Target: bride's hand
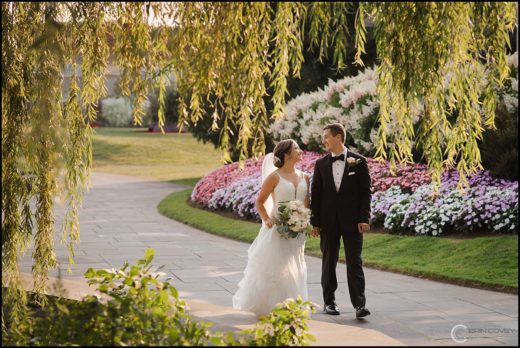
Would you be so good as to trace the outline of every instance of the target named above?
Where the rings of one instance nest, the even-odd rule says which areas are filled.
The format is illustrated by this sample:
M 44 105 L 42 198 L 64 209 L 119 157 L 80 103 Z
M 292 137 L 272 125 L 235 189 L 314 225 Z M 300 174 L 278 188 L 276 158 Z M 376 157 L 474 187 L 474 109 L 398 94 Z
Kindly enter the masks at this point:
M 274 222 L 269 218 L 264 221 L 267 227 L 270 228 L 274 225 Z

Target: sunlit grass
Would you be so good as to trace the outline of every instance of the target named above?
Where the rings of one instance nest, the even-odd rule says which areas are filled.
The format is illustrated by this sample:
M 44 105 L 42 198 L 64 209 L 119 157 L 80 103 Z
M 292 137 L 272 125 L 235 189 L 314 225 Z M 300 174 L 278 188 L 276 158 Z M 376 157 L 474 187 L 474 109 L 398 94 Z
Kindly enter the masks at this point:
M 203 176 L 222 165 L 220 152 L 214 148 L 212 144 L 203 144 L 199 142 L 190 134 L 166 133 L 168 134 L 148 133 L 144 128 L 96 128 L 93 140 L 93 171 L 121 174 L 162 180 L 168 180 L 183 179 Z

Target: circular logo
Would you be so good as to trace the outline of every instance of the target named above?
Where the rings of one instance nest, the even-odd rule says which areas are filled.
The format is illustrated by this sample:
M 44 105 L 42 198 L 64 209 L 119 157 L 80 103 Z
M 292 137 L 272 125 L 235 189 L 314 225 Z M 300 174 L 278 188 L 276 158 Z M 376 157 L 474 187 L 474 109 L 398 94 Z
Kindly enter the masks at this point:
M 462 324 L 458 324 L 453 327 L 451 331 L 451 337 L 454 342 L 459 343 L 463 343 L 467 341 L 467 337 L 466 337 L 468 330 L 466 326 Z

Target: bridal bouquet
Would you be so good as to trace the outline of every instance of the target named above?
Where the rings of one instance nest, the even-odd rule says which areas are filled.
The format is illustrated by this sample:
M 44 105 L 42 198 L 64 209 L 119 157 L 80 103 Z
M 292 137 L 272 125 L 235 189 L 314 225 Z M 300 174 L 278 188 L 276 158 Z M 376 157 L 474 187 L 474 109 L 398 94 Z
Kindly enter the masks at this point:
M 278 208 L 278 215 L 274 221 L 277 226 L 277 230 L 283 238 L 289 239 L 290 238 L 295 238 L 302 233 L 307 234 L 311 231 L 310 221 L 311 211 L 304 206 L 303 202 L 294 200 L 296 201 L 291 201 L 281 202 Z

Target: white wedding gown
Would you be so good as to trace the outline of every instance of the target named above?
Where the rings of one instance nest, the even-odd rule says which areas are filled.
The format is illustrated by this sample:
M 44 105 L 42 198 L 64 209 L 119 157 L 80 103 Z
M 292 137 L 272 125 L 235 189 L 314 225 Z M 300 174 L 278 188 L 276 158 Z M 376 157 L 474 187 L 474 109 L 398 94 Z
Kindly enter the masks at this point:
M 297 238 L 285 239 L 276 231 L 276 225 L 269 229 L 264 223 L 248 251 L 248 261 L 244 273 L 244 278 L 239 282 L 237 291 L 233 297 L 233 308 L 253 312 L 259 315 L 266 315 L 279 303 L 291 298 L 296 299 L 299 295 L 306 301 L 308 297 L 307 282 L 307 270 L 304 257 L 305 235 L 301 233 Z M 273 207 L 270 213 L 271 218 L 277 215 L 279 202 L 293 200 L 304 201 L 307 194 L 307 184 L 302 172 L 297 171 L 300 177 L 296 190 L 293 183 L 279 176 L 279 182 L 274 190 L 273 199 Z

